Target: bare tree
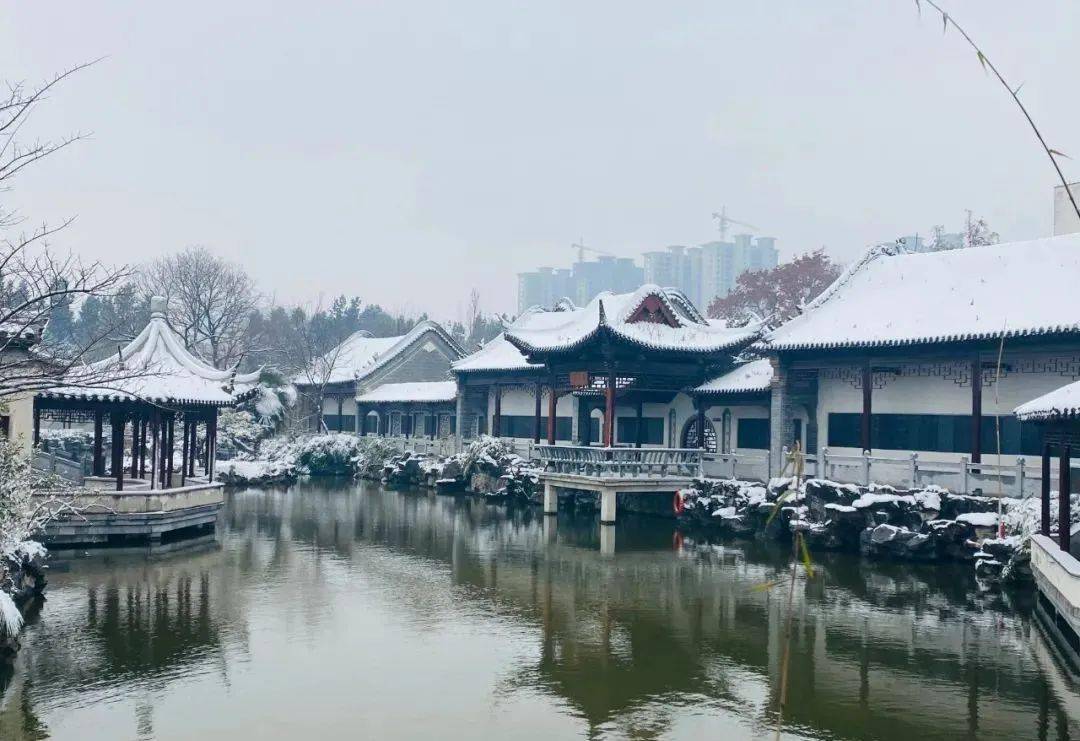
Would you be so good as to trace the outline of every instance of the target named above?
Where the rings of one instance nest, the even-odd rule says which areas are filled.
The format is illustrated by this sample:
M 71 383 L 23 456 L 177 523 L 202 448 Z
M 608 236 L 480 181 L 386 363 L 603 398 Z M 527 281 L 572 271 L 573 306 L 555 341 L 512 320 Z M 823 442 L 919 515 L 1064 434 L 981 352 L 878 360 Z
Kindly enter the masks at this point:
M 345 341 L 357 332 L 347 332 L 344 327 L 328 328 L 322 306 L 320 302 L 309 310 L 298 306 L 291 311 L 285 330 L 276 332 L 276 352 L 280 365 L 294 373 L 294 380 L 299 394 L 304 400 L 307 413 L 301 420 L 305 424 L 314 416 L 316 429 L 323 430 L 323 404 L 328 386 L 333 383 L 354 380 L 350 378 L 341 378 L 341 369 L 346 356 Z
M 46 224 L 22 230 L 23 217 L 0 202 L 0 400 L 54 386 L 59 376 L 65 376 L 65 383 L 73 385 L 95 385 L 106 380 L 101 373 L 85 365 L 88 354 L 101 343 L 106 334 L 87 338 L 75 345 L 52 348 L 47 356 L 34 349 L 55 306 L 97 295 L 107 295 L 119 288 L 131 274 L 127 268 L 114 268 L 55 251 L 49 241 L 73 222 L 72 218 L 54 226 Z M 19 136 L 35 111 L 61 82 L 90 65 L 83 63 L 36 87 L 20 83 L 8 84 L 6 97 L 0 98 L 0 193 L 10 192 L 17 176 L 28 167 L 83 138 L 83 134 L 70 135 L 57 140 L 33 140 L 28 144 Z
M 243 269 L 213 254 L 204 247 L 193 247 L 182 252 L 159 259 L 144 269 L 141 278 L 141 286 L 146 293 L 166 297 L 169 321 L 183 337 L 189 348 L 202 354 L 208 362 L 219 368 L 231 367 L 240 361 L 247 350 L 247 328 L 252 312 L 256 310 L 259 299 L 253 280 Z

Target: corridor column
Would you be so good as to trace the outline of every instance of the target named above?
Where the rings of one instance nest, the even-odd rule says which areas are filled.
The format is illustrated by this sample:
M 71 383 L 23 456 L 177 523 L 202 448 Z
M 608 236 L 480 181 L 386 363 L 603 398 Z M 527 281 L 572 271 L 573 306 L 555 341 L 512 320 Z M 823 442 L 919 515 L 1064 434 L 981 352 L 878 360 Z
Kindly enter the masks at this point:
M 604 447 L 609 448 L 613 446 L 614 440 L 615 398 L 616 375 L 612 369 L 608 374 L 605 392 L 604 440 Z
M 863 451 L 872 451 L 872 367 L 868 359 L 863 366 L 861 375 L 862 383 L 862 396 L 861 433 L 861 446 Z
M 1059 546 L 1066 553 L 1070 552 L 1071 529 L 1069 525 L 1070 521 L 1071 459 L 1071 450 L 1069 445 L 1061 446 L 1059 464 L 1059 514 L 1058 518 L 1059 530 Z
M 556 445 L 556 428 L 557 396 L 554 381 L 549 390 L 548 409 L 547 442 L 550 445 Z
M 541 440 L 542 383 L 537 382 L 534 387 L 534 434 L 533 436 L 535 444 L 539 444 Z
M 643 420 L 643 401 L 640 397 L 637 401 L 636 410 L 636 432 L 635 447 L 638 448 L 642 447 L 644 439 Z
M 971 369 L 972 397 L 971 463 L 981 463 L 982 395 L 982 367 L 981 362 L 977 356 L 972 362 Z
M 1049 443 L 1044 443 L 1043 447 L 1041 463 L 1041 534 L 1045 536 L 1050 536 L 1051 490 L 1050 478 L 1051 472 L 1051 448 Z

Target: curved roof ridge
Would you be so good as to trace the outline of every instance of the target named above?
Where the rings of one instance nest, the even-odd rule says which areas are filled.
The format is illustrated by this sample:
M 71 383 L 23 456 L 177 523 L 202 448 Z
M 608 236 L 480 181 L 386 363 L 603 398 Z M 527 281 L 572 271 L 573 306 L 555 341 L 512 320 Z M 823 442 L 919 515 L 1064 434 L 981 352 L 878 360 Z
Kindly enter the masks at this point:
M 831 298 L 858 273 L 871 263 L 883 257 L 889 257 L 904 253 L 901 245 L 880 244 L 868 248 L 861 257 L 842 271 L 839 277 L 816 297 L 800 307 L 802 314 L 823 304 Z

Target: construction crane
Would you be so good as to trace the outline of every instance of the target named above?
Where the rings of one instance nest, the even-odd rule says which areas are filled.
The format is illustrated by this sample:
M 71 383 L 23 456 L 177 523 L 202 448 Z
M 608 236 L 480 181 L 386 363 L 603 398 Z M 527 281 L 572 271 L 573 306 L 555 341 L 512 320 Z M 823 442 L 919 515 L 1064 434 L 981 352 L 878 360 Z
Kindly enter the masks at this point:
M 579 241 L 572 244 L 571 247 L 578 250 L 578 262 L 584 262 L 584 252 L 587 251 L 597 254 L 609 256 L 614 256 L 613 253 L 607 252 L 599 249 L 586 246 L 583 238 L 579 238 Z
M 733 219 L 728 218 L 726 214 L 726 205 L 720 212 L 712 212 L 712 218 L 718 221 L 718 225 L 721 241 L 726 241 L 727 236 L 728 226 L 732 224 L 743 226 L 755 230 L 759 230 L 759 228 L 751 224 Z

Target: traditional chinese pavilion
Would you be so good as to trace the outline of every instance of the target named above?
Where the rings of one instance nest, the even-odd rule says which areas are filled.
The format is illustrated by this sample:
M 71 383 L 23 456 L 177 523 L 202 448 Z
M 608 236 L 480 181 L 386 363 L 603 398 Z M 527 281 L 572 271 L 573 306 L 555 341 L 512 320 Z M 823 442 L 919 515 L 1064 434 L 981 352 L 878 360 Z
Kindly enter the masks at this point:
M 153 502 L 138 502 L 128 497 L 106 504 L 114 515 L 132 515 L 121 534 L 161 534 L 154 520 L 167 520 L 182 527 L 191 524 L 185 501 L 200 510 L 199 515 L 215 514 L 222 501 L 219 490 L 205 503 L 206 496 L 179 498 L 193 489 L 221 489 L 213 480 L 218 410 L 238 403 L 255 390 L 258 373 L 242 374 L 212 367 L 191 353 L 166 320 L 164 299 L 152 299 L 151 318 L 144 330 L 116 355 L 72 374 L 66 380 L 69 384 L 38 394 L 34 403 L 34 432 L 37 445 L 42 420 L 93 425 L 92 473 L 83 481 L 88 489 L 140 494 L 177 495 L 175 499 L 156 497 Z M 111 431 L 106 458 L 103 430 L 107 421 Z M 84 386 L 74 382 L 80 378 L 93 379 Z

